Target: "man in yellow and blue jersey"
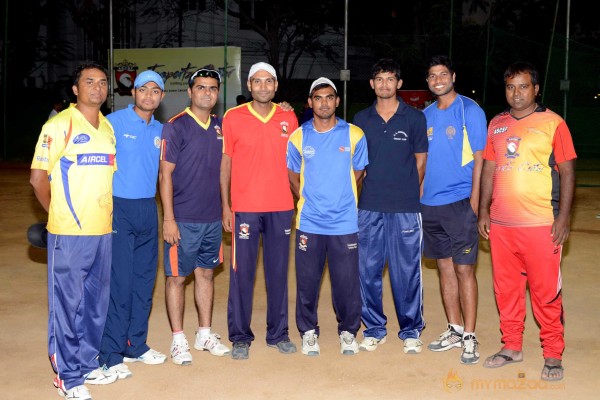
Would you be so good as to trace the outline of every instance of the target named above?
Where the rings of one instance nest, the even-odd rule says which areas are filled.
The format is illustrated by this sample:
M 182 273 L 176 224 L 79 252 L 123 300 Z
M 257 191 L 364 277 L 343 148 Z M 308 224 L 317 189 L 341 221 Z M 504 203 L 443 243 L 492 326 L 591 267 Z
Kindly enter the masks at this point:
M 333 302 L 338 322 L 338 332 L 340 339 L 340 353 L 350 355 L 356 354 L 359 349 L 355 336 L 360 326 L 361 302 L 358 267 L 358 234 L 357 185 L 368 162 L 367 147 L 363 130 L 336 117 L 335 111 L 340 101 L 333 81 L 323 77 L 312 82 L 308 100 L 315 116 L 300 126 L 288 139 L 287 163 L 292 191 L 299 200 L 296 221 L 296 246 L 295 255 L 297 288 L 296 321 L 302 340 L 302 354 L 316 356 L 320 354 L 318 342 L 319 331 L 317 311 L 320 286 L 326 257 L 328 261 L 331 280 Z
M 111 238 L 113 205 L 112 198 L 113 173 L 116 169 L 115 158 L 115 138 L 112 126 L 99 110 L 107 98 L 108 84 L 106 69 L 96 63 L 87 63 L 78 67 L 74 74 L 72 90 L 77 97 L 77 102 L 48 121 L 43 127 L 36 147 L 31 169 L 30 181 L 38 200 L 49 214 L 48 221 L 48 353 L 57 376 L 54 381 L 60 395 L 70 399 L 92 399 L 85 384 L 106 384 L 114 381 L 117 376 L 103 373 L 97 359 L 108 306 L 112 242 Z

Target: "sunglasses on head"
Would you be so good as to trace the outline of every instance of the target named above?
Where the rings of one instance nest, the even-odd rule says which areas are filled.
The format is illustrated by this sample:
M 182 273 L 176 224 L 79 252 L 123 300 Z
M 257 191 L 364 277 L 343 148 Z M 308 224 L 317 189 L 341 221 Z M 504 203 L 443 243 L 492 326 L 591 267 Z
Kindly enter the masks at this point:
M 207 78 L 205 77 L 216 79 L 220 84 L 221 80 L 221 77 L 219 73 L 215 70 L 209 69 L 199 69 L 193 73 L 189 80 L 190 85 L 193 84 L 195 78 L 200 77 L 202 77 Z

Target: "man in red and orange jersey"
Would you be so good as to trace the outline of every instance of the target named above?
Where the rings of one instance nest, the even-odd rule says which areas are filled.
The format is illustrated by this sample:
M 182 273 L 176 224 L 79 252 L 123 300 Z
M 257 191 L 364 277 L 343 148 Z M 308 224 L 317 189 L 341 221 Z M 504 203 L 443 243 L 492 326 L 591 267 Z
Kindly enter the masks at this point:
M 563 245 L 569 236 L 570 214 L 574 190 L 576 156 L 570 132 L 564 119 L 535 101 L 539 90 L 539 77 L 534 65 L 517 61 L 504 72 L 505 93 L 510 109 L 497 115 L 489 124 L 487 144 L 483 154 L 484 164 L 481 182 L 479 233 L 490 241 L 493 269 L 494 290 L 500 316 L 503 349 L 486 359 L 484 367 L 495 368 L 523 360 L 522 343 L 526 310 L 525 287 L 529 284 L 534 315 L 541 327 L 540 334 L 545 361 L 541 376 L 543 380 L 554 381 L 563 379 L 562 355 L 565 346 L 564 335 L 560 264 Z
M 228 308 L 229 339 L 233 344 L 232 358 L 237 359 L 248 359 L 249 347 L 255 337 L 251 329 L 252 303 L 259 241 L 262 234 L 266 285 L 268 294 L 267 305 L 267 344 L 285 354 L 296 352 L 296 347 L 288 338 L 288 292 L 287 288 L 289 243 L 294 205 L 289 185 L 286 163 L 286 153 L 288 137 L 298 126 L 294 111 L 286 111 L 272 102 L 278 87 L 277 76 L 274 67 L 261 61 L 251 67 L 247 84 L 253 100 L 227 111 L 223 119 L 224 144 L 221 165 L 221 197 L 223 212 L 223 227 L 228 232 L 236 231 L 232 234 L 232 251 Z

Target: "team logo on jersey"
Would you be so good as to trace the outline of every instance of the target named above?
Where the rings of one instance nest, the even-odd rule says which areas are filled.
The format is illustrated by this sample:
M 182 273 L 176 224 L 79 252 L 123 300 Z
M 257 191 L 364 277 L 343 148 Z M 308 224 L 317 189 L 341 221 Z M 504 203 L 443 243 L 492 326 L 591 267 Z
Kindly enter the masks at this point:
M 508 127 L 504 126 L 506 127 L 502 127 L 494 129 L 493 133 L 492 134 L 494 135 L 503 133 L 507 131 L 508 131 Z
M 433 140 L 433 127 L 429 127 L 431 128 L 428 128 L 427 132 L 427 136 L 428 140 L 429 141 Z
M 250 234 L 249 231 L 249 224 L 245 223 L 241 223 L 239 227 L 240 227 L 239 236 L 240 239 L 249 239 Z
M 456 134 L 456 129 L 452 126 L 448 126 L 446 129 L 446 135 L 448 138 L 449 139 L 453 139 Z
M 393 134 L 393 140 L 400 141 L 407 141 L 408 135 L 403 131 L 398 131 Z
M 73 138 L 73 143 L 76 144 L 84 144 L 89 142 L 90 140 L 90 136 L 84 133 L 81 133 Z
M 129 134 L 125 133 L 127 134 L 123 134 L 123 137 L 127 139 L 131 139 L 136 140 L 137 138 L 137 136 L 135 135 Z
M 217 134 L 217 139 L 222 139 L 223 137 L 222 131 L 220 126 L 216 125 L 215 124 L 214 128 Z
M 289 123 L 286 121 L 282 121 L 281 123 L 280 121 L 281 128 L 281 132 L 282 132 L 281 136 L 284 137 L 288 137 L 288 129 Z
M 350 152 L 350 147 L 348 147 L 340 146 L 339 149 L 340 152 Z
M 299 250 L 305 251 L 307 250 L 308 242 L 308 238 L 307 236 L 302 234 L 301 236 L 300 234 L 298 246 Z
M 156 136 L 154 138 L 154 145 L 158 150 L 160 147 L 161 140 L 160 137 Z
M 517 153 L 519 146 L 521 138 L 517 137 L 510 137 L 506 139 L 507 143 L 506 147 L 508 152 L 504 155 L 508 158 L 515 158 L 519 156 L 519 153 Z
M 316 150 L 311 146 L 307 146 L 303 148 L 303 156 L 308 159 L 312 158 L 316 153 Z

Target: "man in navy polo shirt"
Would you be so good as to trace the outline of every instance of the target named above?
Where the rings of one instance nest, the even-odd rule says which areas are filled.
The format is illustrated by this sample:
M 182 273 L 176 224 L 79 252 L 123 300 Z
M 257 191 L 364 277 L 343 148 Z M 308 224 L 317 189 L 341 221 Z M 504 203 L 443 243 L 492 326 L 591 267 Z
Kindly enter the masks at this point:
M 162 124 L 152 116 L 164 97 L 164 84 L 160 74 L 147 69 L 136 77 L 132 91 L 133 104 L 107 116 L 115 131 L 119 168 L 113 178 L 113 249 L 111 271 L 110 300 L 106 322 L 100 349 L 99 362 L 120 379 L 128 378 L 133 374 L 123 362 L 141 361 L 146 364 L 160 364 L 166 360 L 166 356 L 152 349 L 146 344 L 149 314 L 152 306 L 152 295 L 156 276 L 158 253 L 158 236 L 157 207 L 155 198 Z
M 188 365 L 193 362 L 187 339 L 183 331 L 186 276 L 194 275 L 194 292 L 198 321 L 194 344 L 196 350 L 205 350 L 216 356 L 223 356 L 230 353 L 230 349 L 220 342 L 220 336 L 211 330 L 214 290 L 214 269 L 222 263 L 222 212 L 219 180 L 223 138 L 220 119 L 211 112 L 217 101 L 221 80 L 220 74 L 209 65 L 194 72 L 189 79 L 188 95 L 191 101 L 191 105 L 164 124 L 160 158 L 159 185 L 164 217 L 163 232 L 164 241 L 165 294 L 168 315 L 173 335 L 171 347 L 171 360 L 178 365 Z
M 386 328 L 387 318 L 383 311 L 382 296 L 382 278 L 384 267 L 387 261 L 396 312 L 400 327 L 399 338 L 404 341 L 404 353 L 420 353 L 423 345 L 419 338 L 425 324 L 423 318 L 421 268 L 422 236 L 422 225 L 419 200 L 421 183 L 424 176 L 428 147 L 425 116 L 419 111 L 405 104 L 396 94 L 402 85 L 399 65 L 391 59 L 381 59 L 373 66 L 370 84 L 377 98 L 375 103 L 355 116 L 353 123 L 364 130 L 367 142 L 369 160 L 358 205 L 359 239 L 359 267 L 362 301 L 362 319 L 366 328 L 360 350 L 373 351 L 386 340 Z

